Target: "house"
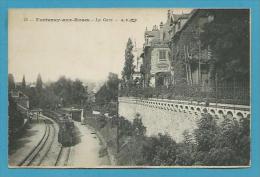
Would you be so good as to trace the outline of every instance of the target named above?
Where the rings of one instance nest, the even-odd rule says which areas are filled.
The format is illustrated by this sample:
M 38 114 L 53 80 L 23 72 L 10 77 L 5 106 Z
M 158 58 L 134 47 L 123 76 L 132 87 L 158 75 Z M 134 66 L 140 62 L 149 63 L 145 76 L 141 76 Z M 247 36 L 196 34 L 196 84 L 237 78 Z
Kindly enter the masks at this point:
M 203 27 L 206 23 L 210 22 L 215 19 L 208 14 L 206 9 L 195 9 L 190 14 L 183 17 L 181 16 L 174 19 L 171 24 L 171 28 L 169 32 L 171 36 L 171 39 L 169 44 L 171 51 L 171 59 L 172 67 L 174 71 L 174 84 L 202 85 L 207 85 L 209 81 L 209 64 L 211 59 L 212 59 L 210 47 L 202 48 L 200 39 L 200 35 L 203 31 Z
M 27 111 L 29 108 L 29 97 L 20 91 L 10 91 L 10 94 L 11 96 L 14 100 L 19 106 L 20 107 L 25 110 Z
M 169 44 L 171 41 L 172 33 L 175 33 L 180 30 L 187 20 L 189 15 L 187 14 L 176 15 L 169 9 L 167 15 L 167 20 L 165 23 L 161 22 L 158 28 L 155 24 L 150 32 L 146 29 L 144 37 L 145 37 L 145 41 L 143 49 L 144 53 L 143 54 L 143 64 L 145 72 L 145 86 L 158 87 L 165 86 L 167 87 L 173 84 L 174 80 L 174 71 L 172 67 L 171 47 L 170 49 Z M 172 24 L 177 22 L 176 29 L 173 29 Z

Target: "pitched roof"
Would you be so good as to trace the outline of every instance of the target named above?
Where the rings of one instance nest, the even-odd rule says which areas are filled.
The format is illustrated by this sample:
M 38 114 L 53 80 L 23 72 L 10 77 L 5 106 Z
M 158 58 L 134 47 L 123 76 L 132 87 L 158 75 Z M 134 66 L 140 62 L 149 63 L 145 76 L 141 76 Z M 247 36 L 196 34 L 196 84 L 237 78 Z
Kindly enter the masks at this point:
M 180 19 L 185 19 L 189 18 L 190 14 L 191 13 L 187 14 L 172 14 L 171 19 L 172 17 L 173 22 L 176 22 Z
M 180 27 L 182 28 L 176 33 L 180 33 L 184 28 L 186 28 L 187 25 L 193 18 L 198 11 L 198 10 L 196 9 L 192 10 L 190 14 L 185 14 L 188 16 L 184 18 L 188 20 L 183 24 L 184 25 Z M 183 19 L 184 17 L 180 18 L 178 19 Z
M 187 14 L 178 14 L 170 13 L 170 18 L 168 18 L 166 22 L 162 24 L 162 21 L 160 25 L 160 26 L 163 25 L 162 28 L 157 28 L 156 24 L 151 31 L 145 31 L 145 35 L 149 37 L 152 37 L 151 43 L 154 44 L 161 44 L 163 45 L 170 41 L 171 36 L 169 34 L 170 29 L 171 31 L 172 25 L 173 24 L 179 22 L 177 21 L 183 19 L 187 19 L 187 20 L 181 28 L 180 31 L 182 30 L 182 29 L 189 20 L 193 15 L 196 11 L 194 9 L 191 13 Z M 159 34 L 163 31 L 165 38 L 163 39 L 161 39 L 161 35 Z

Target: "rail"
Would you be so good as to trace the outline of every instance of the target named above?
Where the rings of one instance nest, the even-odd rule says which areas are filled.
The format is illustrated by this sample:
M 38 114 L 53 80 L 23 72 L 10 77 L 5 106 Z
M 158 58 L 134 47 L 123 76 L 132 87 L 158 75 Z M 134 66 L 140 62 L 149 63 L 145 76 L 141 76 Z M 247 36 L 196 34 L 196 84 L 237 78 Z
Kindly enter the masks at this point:
M 48 139 L 50 131 L 50 128 L 46 123 L 44 119 L 45 129 L 44 134 L 40 141 L 39 142 L 32 150 L 18 165 L 19 166 L 30 166 L 30 165 L 34 160 L 39 153 L 43 148 Z

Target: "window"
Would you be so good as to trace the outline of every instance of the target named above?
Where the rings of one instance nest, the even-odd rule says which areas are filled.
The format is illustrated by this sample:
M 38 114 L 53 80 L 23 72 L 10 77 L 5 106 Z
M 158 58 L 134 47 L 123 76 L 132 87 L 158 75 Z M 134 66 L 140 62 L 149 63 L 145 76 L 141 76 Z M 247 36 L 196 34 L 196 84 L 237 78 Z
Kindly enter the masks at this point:
M 181 21 L 178 21 L 178 30 L 180 30 L 181 26 Z
M 159 53 L 159 60 L 166 60 L 166 51 L 164 50 L 160 50 Z
M 165 36 L 166 36 L 165 32 L 163 32 L 163 40 L 165 40 Z

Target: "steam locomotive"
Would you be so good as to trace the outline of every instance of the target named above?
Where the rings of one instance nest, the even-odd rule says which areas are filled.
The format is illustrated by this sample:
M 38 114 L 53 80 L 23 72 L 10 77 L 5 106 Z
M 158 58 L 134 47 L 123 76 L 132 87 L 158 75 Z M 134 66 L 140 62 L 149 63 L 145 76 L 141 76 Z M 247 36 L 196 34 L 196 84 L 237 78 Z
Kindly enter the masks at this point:
M 74 144 L 75 135 L 74 130 L 74 123 L 70 117 L 69 115 L 61 115 L 63 116 L 59 117 L 59 126 L 58 141 L 64 146 L 69 146 Z

